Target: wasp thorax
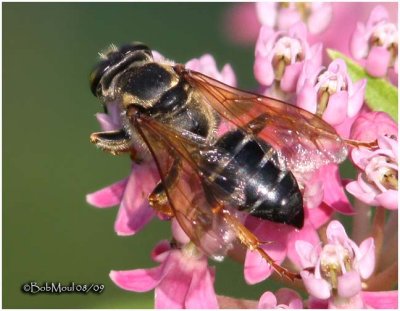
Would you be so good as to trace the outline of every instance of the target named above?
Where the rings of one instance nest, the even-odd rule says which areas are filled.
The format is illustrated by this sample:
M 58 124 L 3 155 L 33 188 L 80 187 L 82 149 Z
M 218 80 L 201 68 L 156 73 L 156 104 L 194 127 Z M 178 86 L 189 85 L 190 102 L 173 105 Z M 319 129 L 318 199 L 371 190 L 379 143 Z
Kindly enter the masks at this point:
M 179 79 L 171 66 L 165 66 L 158 63 L 151 62 L 149 63 L 143 63 L 137 66 L 133 66 L 119 75 L 115 84 L 115 90 L 121 97 L 123 106 L 127 107 L 133 104 L 142 107 L 146 109 L 155 106 L 166 93 L 177 86 Z

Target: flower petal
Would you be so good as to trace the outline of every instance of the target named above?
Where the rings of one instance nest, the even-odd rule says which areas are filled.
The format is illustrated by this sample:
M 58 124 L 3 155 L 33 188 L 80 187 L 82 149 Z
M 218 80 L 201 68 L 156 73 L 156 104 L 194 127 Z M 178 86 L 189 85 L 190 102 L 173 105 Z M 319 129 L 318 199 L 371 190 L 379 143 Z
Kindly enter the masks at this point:
M 312 34 L 316 34 L 320 33 L 326 29 L 331 21 L 333 12 L 332 5 L 331 3 L 319 3 L 320 7 L 316 10 L 315 9 L 309 17 L 307 22 L 309 31 Z M 314 3 L 310 5 L 316 5 L 316 3 Z
M 287 256 L 295 265 L 300 266 L 301 261 L 298 253 L 296 250 L 295 245 L 296 241 L 304 241 L 308 242 L 312 245 L 317 245 L 320 241 L 319 237 L 314 227 L 310 223 L 306 218 L 303 228 L 300 230 L 293 230 L 290 234 L 288 238 L 287 247 Z
M 324 300 L 316 298 L 312 296 L 311 295 L 308 299 L 307 304 L 309 309 L 328 309 L 328 300 L 324 299 Z
M 131 235 L 136 233 L 144 227 L 148 223 L 155 213 L 148 203 L 148 196 L 154 188 L 159 180 L 159 176 L 155 166 L 152 162 L 151 164 L 133 165 L 132 171 L 128 181 L 121 205 L 119 210 L 115 224 L 115 230 L 118 235 Z
M 360 292 L 361 290 L 361 281 L 359 273 L 355 271 L 350 271 L 338 277 L 338 295 L 345 298 L 349 298 L 354 296 Z
M 308 208 L 309 220 L 313 227 L 317 229 L 319 228 L 327 222 L 331 217 L 334 211 L 334 210 L 327 205 L 323 202 L 317 207 L 315 208 Z
M 302 22 L 300 21 L 292 25 L 288 31 L 289 36 L 294 37 L 296 37 L 303 41 L 306 41 L 307 39 L 307 26 Z
M 278 305 L 282 305 L 286 306 L 290 309 L 302 309 L 303 305 L 301 297 L 297 292 L 291 289 L 287 288 L 282 288 L 275 292 L 275 293 L 278 303 Z
M 363 110 L 353 123 L 351 130 L 351 139 L 368 141 L 372 141 L 383 135 L 397 135 L 398 129 L 397 123 L 386 113 L 377 111 L 367 112 Z
M 358 258 L 358 269 L 360 274 L 363 279 L 365 279 L 369 278 L 372 274 L 374 270 L 375 266 L 375 249 L 374 240 L 372 237 L 365 240 L 361 243 L 359 247 L 361 258 Z
M 260 297 L 257 308 L 260 309 L 274 309 L 277 305 L 277 300 L 275 296 L 272 292 L 268 291 L 267 291 Z
M 100 123 L 100 127 L 101 127 L 103 131 L 111 131 L 116 130 L 116 126 L 109 115 L 105 113 L 96 113 L 95 116 L 98 122 Z
M 188 309 L 217 309 L 218 305 L 217 298 L 214 290 L 213 281 L 211 275 L 207 269 L 196 269 L 193 274 L 192 280 L 185 300 L 185 307 Z
M 389 19 L 389 16 L 387 11 L 385 7 L 381 5 L 378 5 L 374 7 L 370 14 L 367 24 L 370 26 L 375 24 L 383 20 L 385 20 Z
M 365 67 L 367 72 L 372 76 L 375 77 L 383 77 L 386 75 L 387 69 L 390 63 L 391 54 L 390 53 L 385 47 L 378 46 L 374 46 L 370 51 L 367 58 Z
M 247 250 L 246 255 L 244 269 L 244 273 L 245 281 L 249 284 L 256 284 L 263 281 L 267 278 L 272 274 L 273 270 L 269 264 L 265 261 L 258 252 Z
M 350 93 L 350 97 L 347 109 L 347 116 L 351 118 L 358 114 L 362 107 L 364 99 L 365 93 L 365 89 L 367 81 L 366 79 L 363 79 L 358 81 L 353 85 L 353 89 L 351 95 Z
M 358 181 L 352 181 L 346 185 L 346 190 L 355 197 L 361 201 L 367 204 L 374 205 L 376 205 L 375 196 L 376 195 L 372 192 L 364 192 L 364 189 L 360 187 L 360 185 Z
M 361 23 L 357 23 L 356 29 L 355 30 L 351 37 L 350 46 L 351 54 L 352 54 L 354 58 L 359 59 L 366 57 L 368 53 L 368 41 L 364 38 L 366 38 L 366 31 L 365 26 Z
M 296 106 L 297 106 L 308 111 L 312 113 L 315 113 L 317 109 L 317 94 L 314 88 L 313 83 L 311 80 L 306 78 L 303 87 L 299 91 L 297 94 Z
M 191 271 L 188 271 L 185 273 L 181 270 L 178 263 L 176 263 L 169 272 L 155 289 L 155 309 L 183 309 L 185 306 L 185 300 L 191 281 Z
M 331 287 L 329 283 L 325 280 L 323 279 L 319 279 L 315 278 L 312 274 L 307 271 L 303 271 L 300 273 L 305 287 L 306 287 L 307 292 L 311 295 L 319 299 L 328 299 L 331 295 Z
M 363 301 L 367 306 L 368 307 L 376 309 L 397 309 L 399 308 L 398 303 L 398 292 L 397 290 L 395 291 L 387 291 L 373 292 L 363 291 L 361 294 Z
M 267 221 L 260 221 L 253 217 L 249 217 L 247 222 L 251 222 L 258 225 L 253 231 L 263 243 L 262 247 L 277 263 L 281 263 L 284 259 L 286 255 L 286 246 L 289 233 L 294 230 L 285 225 L 275 223 Z M 248 284 L 254 284 L 262 281 L 269 277 L 273 271 L 271 267 L 261 256 L 258 252 L 248 250 L 246 254 L 244 273 L 245 279 Z
M 277 24 L 277 29 L 282 30 L 287 30 L 293 25 L 299 22 L 301 22 L 301 17 L 299 13 L 296 9 L 290 8 L 283 8 L 285 9 L 281 9 L 278 15 Z
M 329 206 L 335 210 L 343 214 L 350 215 L 354 213 L 354 211 L 344 191 L 340 177 L 338 165 L 334 164 L 330 164 L 325 166 L 321 168 L 321 176 L 323 176 L 324 188 L 324 197 L 323 201 Z
M 274 80 L 275 76 L 273 68 L 270 60 L 266 57 L 260 55 L 256 55 L 256 57 L 254 65 L 254 74 L 257 81 L 262 85 L 268 86 L 272 84 Z
M 123 289 L 130 291 L 139 292 L 145 292 L 154 289 L 158 285 L 162 278 L 163 270 L 163 266 L 159 266 L 154 268 L 148 269 L 140 269 L 124 271 L 111 271 L 110 276 L 111 280 L 118 286 Z
M 118 235 L 123 236 L 131 235 L 135 234 L 139 231 L 152 219 L 155 214 L 154 210 L 150 206 L 147 202 L 145 202 L 133 208 L 131 208 L 128 212 L 128 208 L 123 204 L 120 206 L 114 226 L 114 229 Z
M 171 251 L 171 246 L 169 241 L 165 240 L 162 240 L 154 247 L 151 253 L 151 258 L 155 261 L 160 263 L 164 261 L 169 254 L 170 249 Z
M 347 114 L 347 108 L 349 96 L 347 91 L 340 91 L 330 95 L 328 103 L 326 109 L 323 114 L 323 119 L 328 123 L 332 125 L 337 125 L 344 122 Z
M 260 24 L 266 25 L 272 28 L 275 26 L 277 15 L 277 3 L 271 2 L 257 2 L 256 4 L 255 2 L 258 20 L 262 23 Z
M 342 299 L 329 299 L 328 304 L 328 309 L 358 309 L 362 309 L 364 308 L 364 304 L 362 300 L 361 294 L 360 293 L 351 297 Z
M 92 205 L 99 208 L 110 207 L 115 206 L 121 203 L 122 197 L 127 184 L 128 178 L 126 178 L 102 189 L 97 191 L 93 193 L 88 194 L 86 197 L 87 202 Z
M 230 64 L 225 64 L 221 71 L 222 80 L 221 81 L 231 86 L 235 87 L 237 84 L 236 76 L 232 67 Z
M 190 239 L 184 231 L 177 220 L 175 219 L 177 218 L 173 218 L 172 221 L 171 228 L 173 237 L 175 240 L 183 245 L 190 242 Z
M 300 261 L 300 265 L 302 269 L 315 266 L 315 262 L 312 259 L 312 255 L 314 247 L 315 246 L 310 243 L 306 241 L 298 240 L 295 243 L 295 248 L 299 256 Z
M 390 189 L 387 191 L 377 195 L 375 198 L 379 205 L 390 210 L 398 210 L 398 191 Z
M 339 221 L 335 220 L 334 220 L 329 223 L 329 224 L 326 230 L 326 235 L 329 242 L 338 242 L 343 245 L 349 240 L 348 236 L 343 226 Z
M 281 80 L 281 82 L 280 86 L 283 91 L 288 92 L 295 92 L 296 88 L 296 84 L 300 75 L 304 62 L 296 62 L 296 63 L 286 66 L 285 71 Z

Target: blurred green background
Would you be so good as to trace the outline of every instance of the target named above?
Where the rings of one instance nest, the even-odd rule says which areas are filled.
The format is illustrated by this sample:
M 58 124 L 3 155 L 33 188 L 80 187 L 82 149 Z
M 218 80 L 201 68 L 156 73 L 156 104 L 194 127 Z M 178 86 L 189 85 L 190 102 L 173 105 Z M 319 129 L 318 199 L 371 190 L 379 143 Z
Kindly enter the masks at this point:
M 112 43 L 119 44 L 137 40 L 145 42 L 169 58 L 182 62 L 209 52 L 215 56 L 220 67 L 227 62 L 231 63 L 242 87 L 250 88 L 255 85 L 252 75 L 253 51 L 251 47 L 241 48 L 229 43 L 222 30 L 222 19 L 230 4 L 211 3 L 167 4 L 151 3 L 85 4 L 3 3 L 3 308 L 151 308 L 153 304 L 153 292 L 142 294 L 126 292 L 116 287 L 108 277 L 110 269 L 120 270 L 154 266 L 148 254 L 159 240 L 170 237 L 169 224 L 154 221 L 135 237 L 118 237 L 112 229 L 118 208 L 98 210 L 85 203 L 85 195 L 125 177 L 131 168 L 127 157 L 113 157 L 96 149 L 88 140 L 91 133 L 100 129 L 93 115 L 101 110 L 101 104 L 89 93 L 88 76 L 97 59 L 97 53 Z M 218 294 L 257 299 L 270 285 L 249 286 L 244 283 L 241 265 L 227 260 L 217 265 L 216 290 Z M 106 287 L 102 294 L 27 295 L 21 291 L 21 285 L 29 281 L 70 283 L 102 283 Z

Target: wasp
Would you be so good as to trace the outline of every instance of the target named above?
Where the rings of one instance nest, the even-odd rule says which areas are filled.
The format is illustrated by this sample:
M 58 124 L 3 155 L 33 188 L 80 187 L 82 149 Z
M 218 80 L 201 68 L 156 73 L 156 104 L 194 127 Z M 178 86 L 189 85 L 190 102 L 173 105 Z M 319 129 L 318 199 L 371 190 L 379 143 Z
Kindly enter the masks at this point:
M 155 161 L 161 180 L 149 197 L 151 206 L 167 215 L 175 218 L 194 244 L 207 255 L 217 257 L 225 254 L 236 239 L 252 250 L 258 251 L 279 274 L 294 279 L 298 275 L 275 263 L 261 247 L 262 243 L 243 223 L 243 215 L 251 215 L 260 219 L 302 228 L 304 220 L 303 200 L 298 177 L 311 173 L 323 165 L 342 162 L 347 157 L 347 146 L 332 127 L 317 116 L 306 111 L 278 100 L 233 88 L 198 72 L 193 71 L 171 61 L 154 61 L 152 52 L 145 44 L 136 42 L 107 51 L 90 76 L 91 92 L 105 104 L 117 103 L 121 110 L 122 125 L 119 131 L 93 133 L 90 138 L 93 143 L 112 154 L 127 153 L 147 155 Z

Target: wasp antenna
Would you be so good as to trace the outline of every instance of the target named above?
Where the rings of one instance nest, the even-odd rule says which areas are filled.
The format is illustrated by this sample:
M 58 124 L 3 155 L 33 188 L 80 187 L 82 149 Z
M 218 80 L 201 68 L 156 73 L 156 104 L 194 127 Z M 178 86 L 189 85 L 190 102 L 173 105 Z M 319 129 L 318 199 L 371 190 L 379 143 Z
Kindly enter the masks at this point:
M 98 54 L 100 58 L 100 59 L 104 60 L 107 59 L 106 55 L 102 52 L 98 52 Z
M 111 44 L 110 45 L 110 50 L 115 52 L 118 51 L 118 47 L 113 43 Z

